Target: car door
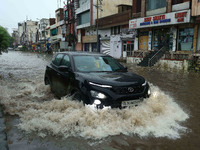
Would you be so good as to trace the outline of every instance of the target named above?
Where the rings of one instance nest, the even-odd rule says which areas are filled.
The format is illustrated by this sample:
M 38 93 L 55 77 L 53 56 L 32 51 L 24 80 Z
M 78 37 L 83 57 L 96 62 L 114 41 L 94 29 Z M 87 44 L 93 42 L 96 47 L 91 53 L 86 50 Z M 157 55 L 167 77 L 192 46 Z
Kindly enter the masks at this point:
M 64 55 L 65 54 L 58 54 L 52 62 L 51 65 L 51 69 L 50 67 L 51 71 L 51 86 L 52 90 L 57 94 L 55 95 L 59 95 L 59 87 L 60 89 L 59 82 L 59 76 L 60 74 L 58 68 L 60 65 L 62 59 Z
M 58 76 L 58 80 L 59 90 L 60 88 L 59 92 L 60 96 L 64 96 L 68 94 L 69 90 L 70 82 L 71 68 L 70 70 L 71 66 L 70 57 L 67 55 L 65 55 L 62 60 L 60 64 L 60 66 L 67 66 L 69 69 L 69 71 L 64 71 L 66 72 L 62 71 L 59 71 Z

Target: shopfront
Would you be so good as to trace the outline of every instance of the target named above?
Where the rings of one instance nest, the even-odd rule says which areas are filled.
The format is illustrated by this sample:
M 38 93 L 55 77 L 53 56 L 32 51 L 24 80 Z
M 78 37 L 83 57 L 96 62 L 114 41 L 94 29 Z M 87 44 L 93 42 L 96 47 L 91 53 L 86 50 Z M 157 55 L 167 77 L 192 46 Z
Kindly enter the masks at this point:
M 148 50 L 148 46 L 149 36 L 149 31 L 147 30 L 140 30 L 139 35 L 139 49 L 142 50 Z
M 173 31 L 172 33 L 171 28 L 157 28 L 159 29 L 154 29 L 153 32 L 153 43 L 152 47 L 154 47 L 151 49 L 155 50 L 159 50 L 164 47 L 168 50 L 172 50 L 173 44 Z
M 90 35 L 86 36 L 83 36 L 84 50 L 85 51 L 93 52 L 97 52 L 97 36 L 95 35 Z
M 138 50 L 159 50 L 164 47 L 167 50 L 175 51 L 179 50 L 184 51 L 192 51 L 193 49 L 194 27 L 194 26 L 190 24 L 190 10 L 184 10 L 186 11 L 181 11 L 168 13 L 160 15 L 147 17 L 143 18 L 134 19 L 129 21 L 129 29 L 137 29 L 138 31 L 138 46 L 139 44 Z
M 134 50 L 134 41 L 123 41 L 123 56 L 124 58 L 128 56 L 132 56 L 132 54 Z
M 194 27 L 185 28 L 183 27 L 184 28 L 179 28 L 178 41 L 178 50 L 185 51 L 193 51 L 193 45 L 194 31 Z

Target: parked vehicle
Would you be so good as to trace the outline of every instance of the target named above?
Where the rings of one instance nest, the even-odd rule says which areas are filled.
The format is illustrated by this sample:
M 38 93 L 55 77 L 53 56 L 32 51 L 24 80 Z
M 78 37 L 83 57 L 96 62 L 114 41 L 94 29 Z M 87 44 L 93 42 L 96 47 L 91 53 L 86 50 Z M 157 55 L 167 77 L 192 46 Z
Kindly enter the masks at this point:
M 98 108 L 103 108 L 107 106 L 111 106 L 113 108 L 121 108 L 133 106 L 137 105 L 145 98 L 149 97 L 150 93 L 149 85 L 146 80 L 142 77 L 134 73 L 128 72 L 127 69 L 123 66 L 116 60 L 112 57 L 107 55 L 97 53 L 79 52 L 60 52 L 55 55 L 50 63 L 46 66 L 46 70 L 44 80 L 46 85 L 50 85 L 51 89 L 56 95 L 60 97 L 64 96 L 68 94 L 73 95 L 74 99 L 81 101 L 85 104 L 94 105 Z

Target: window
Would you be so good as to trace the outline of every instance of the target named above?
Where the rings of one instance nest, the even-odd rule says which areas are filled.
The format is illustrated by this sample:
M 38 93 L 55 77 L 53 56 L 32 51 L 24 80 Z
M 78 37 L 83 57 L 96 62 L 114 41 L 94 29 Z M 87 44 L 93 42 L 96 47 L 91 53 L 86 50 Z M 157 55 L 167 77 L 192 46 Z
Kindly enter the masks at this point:
M 120 34 L 120 26 L 114 26 L 116 27 L 112 27 L 111 30 L 111 34 L 114 35 Z
M 61 65 L 66 65 L 64 66 L 70 67 L 71 66 L 70 63 L 70 59 L 68 55 L 65 55 L 61 63 Z
M 147 11 L 161 8 L 166 7 L 166 0 L 147 0 Z
M 179 38 L 178 42 L 179 50 L 186 51 L 192 51 L 193 49 L 193 40 L 194 32 L 194 28 L 185 28 L 183 29 L 179 29 Z
M 76 70 L 82 72 L 103 72 L 108 71 L 106 72 L 117 71 L 125 71 L 124 67 L 117 62 L 114 58 L 107 56 L 103 57 L 99 56 L 73 56 Z
M 132 8 L 132 6 L 125 5 L 121 5 L 119 6 L 118 7 L 118 12 L 121 13 L 125 11 L 133 9 Z
M 85 24 L 90 22 L 90 11 L 87 11 L 87 12 L 80 14 L 79 19 L 79 25 Z
M 59 66 L 63 56 L 63 54 L 58 54 L 53 61 L 53 64 L 57 66 Z
M 57 28 L 51 30 L 51 35 L 53 36 L 57 35 Z
M 136 11 L 137 13 L 141 12 L 141 0 L 137 0 L 137 6 Z
M 132 41 L 124 41 L 123 44 L 123 51 L 126 51 L 127 56 L 132 56 L 132 52 L 134 51 L 134 42 Z

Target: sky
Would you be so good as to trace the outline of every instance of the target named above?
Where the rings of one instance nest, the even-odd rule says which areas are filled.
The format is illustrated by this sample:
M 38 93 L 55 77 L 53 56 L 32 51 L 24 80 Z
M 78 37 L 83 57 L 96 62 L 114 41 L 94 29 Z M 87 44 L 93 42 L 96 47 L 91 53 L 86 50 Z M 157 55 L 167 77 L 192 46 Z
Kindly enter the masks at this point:
M 8 32 L 11 34 L 13 29 L 18 27 L 18 23 L 26 21 L 26 19 L 30 20 L 30 19 L 34 21 L 38 21 L 38 19 L 47 18 L 55 18 L 55 11 L 58 7 L 59 6 L 63 7 L 63 1 L 65 0 L 0 0 L 0 26 L 2 26 L 6 28 L 8 28 Z

